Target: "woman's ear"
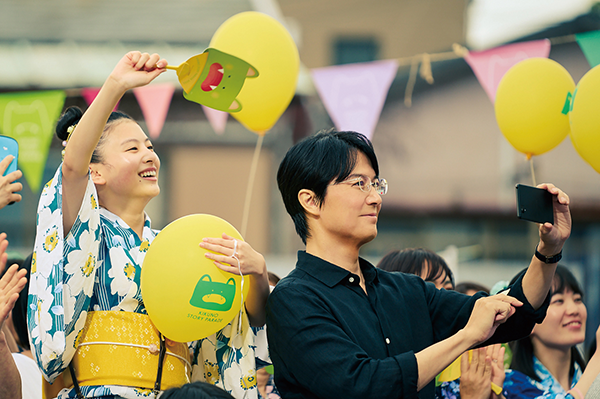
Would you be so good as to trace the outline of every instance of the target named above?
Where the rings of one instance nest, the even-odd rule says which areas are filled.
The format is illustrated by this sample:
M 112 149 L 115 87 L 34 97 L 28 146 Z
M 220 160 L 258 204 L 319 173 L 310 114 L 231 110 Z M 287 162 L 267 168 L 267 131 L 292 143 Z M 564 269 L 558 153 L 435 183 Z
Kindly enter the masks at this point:
M 93 183 L 96 185 L 102 185 L 106 184 L 106 180 L 103 177 L 100 171 L 95 167 L 90 166 L 90 172 L 92 179 Z
M 313 191 L 307 189 L 303 189 L 298 192 L 298 200 L 301 205 L 304 209 L 306 213 L 311 215 L 315 215 L 319 214 L 320 210 L 320 206 Z

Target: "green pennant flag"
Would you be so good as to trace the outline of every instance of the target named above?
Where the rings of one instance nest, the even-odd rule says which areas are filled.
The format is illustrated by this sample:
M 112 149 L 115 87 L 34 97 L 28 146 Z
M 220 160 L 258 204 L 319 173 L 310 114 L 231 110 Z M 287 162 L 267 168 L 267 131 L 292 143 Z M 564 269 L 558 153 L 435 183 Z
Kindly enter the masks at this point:
M 42 91 L 38 92 L 25 92 L 0 94 L 0 132 L 5 135 L 16 139 L 19 145 L 18 166 L 23 173 L 33 193 L 37 193 L 40 187 L 55 124 L 63 108 L 65 97 L 65 91 Z
M 575 35 L 576 40 L 589 63 L 592 68 L 599 64 L 600 64 L 600 31 L 592 31 L 590 32 L 580 33 Z

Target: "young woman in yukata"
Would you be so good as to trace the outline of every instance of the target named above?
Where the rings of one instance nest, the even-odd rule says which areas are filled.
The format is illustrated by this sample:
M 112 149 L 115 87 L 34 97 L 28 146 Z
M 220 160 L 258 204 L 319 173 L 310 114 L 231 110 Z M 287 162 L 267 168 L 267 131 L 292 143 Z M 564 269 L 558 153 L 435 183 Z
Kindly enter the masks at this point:
M 51 181 L 46 184 L 40 199 L 29 296 L 29 332 L 36 359 L 46 379 L 52 383 L 60 376 L 59 383 L 67 387 L 58 392 L 58 398 L 127 398 L 156 397 L 159 391 L 191 381 L 205 381 L 223 388 L 237 398 L 257 398 L 255 356 L 266 338 L 248 326 L 263 326 L 265 319 L 264 307 L 269 291 L 266 266 L 263 257 L 244 242 L 237 242 L 229 236 L 204 239 L 200 246 L 218 253 L 205 255 L 223 270 L 238 274 L 238 260 L 243 274 L 249 276 L 251 288 L 245 303 L 245 311 L 215 335 L 187 344 L 165 341 L 149 321 L 140 292 L 141 266 L 147 249 L 158 232 L 152 229 L 144 209 L 150 200 L 159 194 L 158 177 L 160 161 L 148 138 L 136 122 L 123 113 L 112 111 L 127 90 L 148 84 L 165 71 L 167 62 L 156 54 L 129 52 L 119 61 L 85 114 L 75 107 L 67 110 L 57 125 L 58 137 L 68 140 L 62 164 Z M 242 317 L 242 329 L 238 330 L 239 317 Z
M 568 268 L 558 264 L 551 290 L 551 298 L 544 322 L 535 326 L 531 335 L 511 343 L 513 353 L 511 369 L 507 371 L 504 386 L 504 396 L 508 399 L 584 399 L 593 381 L 600 373 L 600 352 L 597 348 L 587 365 L 577 347 L 585 341 L 587 317 L 587 309 L 583 301 L 583 291 L 578 281 Z M 600 327 L 596 331 L 596 339 L 600 338 Z

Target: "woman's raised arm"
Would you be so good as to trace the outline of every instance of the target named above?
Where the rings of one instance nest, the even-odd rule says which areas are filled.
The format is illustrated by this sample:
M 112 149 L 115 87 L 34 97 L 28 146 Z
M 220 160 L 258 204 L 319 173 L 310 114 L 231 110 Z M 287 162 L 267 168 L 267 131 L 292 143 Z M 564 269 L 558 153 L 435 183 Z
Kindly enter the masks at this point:
M 125 92 L 130 89 L 148 84 L 166 70 L 167 62 L 156 54 L 151 55 L 144 53 L 133 51 L 126 54 L 118 63 L 103 85 L 100 91 L 71 134 L 65 151 L 62 169 L 63 179 L 62 183 L 63 189 L 62 195 L 64 232 L 65 236 L 71 228 L 76 219 L 86 187 L 90 161 L 93 153 L 102 135 L 109 116 Z

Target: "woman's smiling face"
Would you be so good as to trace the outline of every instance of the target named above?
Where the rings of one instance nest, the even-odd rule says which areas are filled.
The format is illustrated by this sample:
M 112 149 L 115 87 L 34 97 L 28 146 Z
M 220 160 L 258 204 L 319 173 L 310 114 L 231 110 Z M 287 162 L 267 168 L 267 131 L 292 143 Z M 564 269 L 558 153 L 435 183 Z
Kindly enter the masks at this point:
M 120 196 L 141 197 L 155 197 L 160 191 L 158 184 L 158 175 L 160 167 L 160 159 L 154 151 L 152 144 L 141 128 L 135 121 L 123 120 L 116 123 L 106 132 L 107 136 L 101 148 L 102 162 L 90 165 L 93 170 L 98 172 L 105 183 L 105 188 Z
M 558 292 L 553 295 L 544 320 L 541 324 L 536 324 L 532 333 L 532 339 L 534 346 L 538 344 L 542 344 L 547 347 L 567 349 L 584 341 L 585 337 L 587 314 L 587 310 L 585 304 L 583 303 L 581 294 L 573 292 L 572 288 L 566 287 L 562 292 Z

